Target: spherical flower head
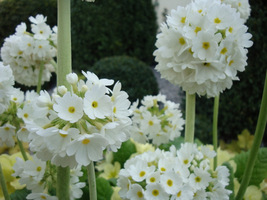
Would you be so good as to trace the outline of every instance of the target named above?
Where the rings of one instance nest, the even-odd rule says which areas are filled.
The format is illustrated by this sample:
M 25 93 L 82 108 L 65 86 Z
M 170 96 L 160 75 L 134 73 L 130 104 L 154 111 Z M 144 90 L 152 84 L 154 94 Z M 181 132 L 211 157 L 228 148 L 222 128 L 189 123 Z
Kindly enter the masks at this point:
M 213 197 L 216 199 L 220 198 L 225 199 L 229 198 L 231 191 L 227 190 L 226 187 L 229 183 L 229 170 L 224 166 L 219 166 L 214 172 L 209 166 L 209 159 L 203 155 L 202 151 L 197 148 L 195 144 L 189 143 L 184 143 L 178 151 L 174 146 L 171 146 L 170 151 L 166 151 L 158 149 L 154 152 L 146 152 L 136 156 L 126 161 L 123 169 L 119 172 L 118 184 L 121 188 L 121 192 L 119 193 L 123 199 L 130 199 L 138 197 L 137 192 L 141 192 L 139 198 L 143 198 L 142 193 L 145 199 L 169 199 L 173 200 L 184 199 L 204 199 L 207 197 Z M 187 151 L 191 156 L 190 161 L 185 162 L 187 165 L 179 160 L 178 156 Z M 201 147 L 206 152 L 206 147 L 202 146 Z M 144 191 L 139 190 L 140 186 Z M 146 176 L 146 179 L 140 178 Z
M 156 96 L 147 95 L 141 100 L 141 104 L 139 108 L 137 108 L 137 104 L 133 104 L 131 108 L 132 110 L 133 127 L 131 130 L 132 134 L 131 137 L 135 140 L 139 142 L 145 143 L 146 140 L 152 140 L 152 143 L 156 145 L 167 143 L 171 140 L 173 140 L 181 135 L 181 130 L 183 129 L 184 121 L 182 117 L 181 111 L 179 109 L 179 104 L 166 100 L 166 96 L 160 94 Z
M 56 104 L 53 105 L 54 110 L 58 113 L 58 116 L 62 119 L 70 122 L 73 123 L 77 122 L 83 115 L 83 103 L 82 98 L 81 98 L 74 94 L 71 95 L 71 94 L 72 93 L 68 92 L 62 97 L 60 97 L 56 99 Z
M 222 1 L 197 0 L 192 2 L 185 7 L 179 7 L 171 12 L 171 15 L 167 17 L 167 22 L 161 26 L 161 31 L 157 36 L 156 46 L 157 48 L 154 52 L 156 62 L 158 62 L 156 69 L 161 73 L 161 77 L 167 79 L 172 83 L 181 87 L 190 94 L 206 95 L 212 98 L 227 89 L 231 88 L 233 81 L 238 80 L 237 72 L 245 70 L 247 55 L 247 49 L 253 44 L 250 40 L 251 34 L 247 33 L 247 29 L 245 29 L 244 20 L 240 18 L 240 14 L 235 9 L 228 5 L 220 3 Z
M 56 55 L 56 40 L 51 38 L 56 34 L 51 30 L 51 28 L 45 23 L 47 18 L 42 15 L 37 15 L 36 18 L 32 17 L 29 18 L 32 23 L 31 25 L 33 33 L 27 32 L 27 28 L 25 23 L 23 22 L 16 27 L 16 33 L 6 38 L 2 48 L 1 49 L 1 57 L 5 65 L 10 65 L 13 71 L 16 82 L 28 86 L 33 86 L 38 84 L 39 73 L 43 72 L 42 73 L 42 79 L 41 81 L 42 85 L 45 81 L 49 81 L 51 77 L 51 72 L 55 71 L 51 65 L 51 61 Z

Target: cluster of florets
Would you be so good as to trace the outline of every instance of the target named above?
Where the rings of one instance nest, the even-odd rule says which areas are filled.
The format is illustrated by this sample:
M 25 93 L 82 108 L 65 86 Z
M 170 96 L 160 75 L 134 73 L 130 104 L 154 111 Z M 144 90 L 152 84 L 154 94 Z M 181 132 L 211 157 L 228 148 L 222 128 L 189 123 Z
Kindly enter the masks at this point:
M 34 156 L 33 156 L 31 160 L 24 161 L 24 160 L 18 157 L 16 158 L 16 162 L 13 167 L 14 171 L 12 175 L 19 178 L 19 183 L 22 185 L 26 185 L 26 188 L 32 192 L 27 196 L 27 199 L 48 199 L 55 200 L 58 198 L 48 193 L 54 190 L 53 189 L 56 185 L 56 179 L 57 175 L 55 166 L 50 164 L 50 165 Z M 85 186 L 85 182 L 79 182 L 79 176 L 80 178 L 83 174 L 80 166 L 70 170 L 70 199 L 75 199 L 81 197 L 83 193 L 81 189 Z
M 251 10 L 250 5 L 248 0 L 221 0 L 221 2 L 227 4 L 231 5 L 231 7 L 236 9 L 238 13 L 239 12 L 240 13 L 240 17 L 245 20 L 247 20 L 249 18 Z
M 176 10 L 171 10 L 171 15 L 167 17 L 167 22 L 162 24 L 161 29 L 162 32 L 157 35 L 155 59 L 158 63 L 156 69 L 160 72 L 162 77 L 168 80 L 172 83 L 181 87 L 190 94 L 206 95 L 209 97 L 217 96 L 219 93 L 232 86 L 233 80 L 238 80 L 237 72 L 245 70 L 247 55 L 247 48 L 252 46 L 251 34 L 247 33 L 247 26 L 244 25 L 244 19 L 240 19 L 240 14 L 228 4 L 223 4 L 218 0 L 196 0 L 184 7 L 178 6 Z
M 183 129 L 184 121 L 182 118 L 182 114 L 179 108 L 179 104 L 166 100 L 166 96 L 160 94 L 156 96 L 145 96 L 143 100 L 142 99 L 141 104 L 138 108 L 138 101 L 134 103 L 131 107 L 131 109 L 133 112 L 132 116 L 133 124 L 131 128 L 131 137 L 136 141 L 141 143 L 145 143 L 152 139 L 152 144 L 158 145 L 166 143 L 181 135 L 181 130 Z
M 205 199 L 216 200 L 227 200 L 231 192 L 225 188 L 229 183 L 229 170 L 224 166 L 218 166 L 215 171 L 210 168 L 210 159 L 214 157 L 216 153 L 205 146 L 198 148 L 196 144 L 188 143 L 184 143 L 178 151 L 173 145 L 168 152 L 158 149 L 154 152 L 146 152 L 126 161 L 124 168 L 120 172 L 117 184 L 122 189 L 118 192 L 122 198 L 134 200 L 138 199 L 155 200 L 181 200 L 201 200 Z
M 101 160 L 104 149 L 115 151 L 122 145 L 120 144 L 130 138 L 128 129 L 131 124 L 130 113 L 129 108 L 130 104 L 127 93 L 121 90 L 121 83 L 117 81 L 112 90 L 107 87 L 112 85 L 114 81 L 107 79 L 100 79 L 94 74 L 90 72 L 82 73 L 87 79 L 87 81 L 79 80 L 77 74 L 73 73 L 68 74 L 66 78 L 70 86 L 70 90 L 63 86 L 56 87 L 57 93 L 51 96 L 45 91 L 41 91 L 35 102 L 28 106 L 24 106 L 20 111 L 20 114 L 23 118 L 27 128 L 30 133 L 28 137 L 29 141 L 30 150 L 36 153 L 37 157 L 45 161 L 50 159 L 53 165 L 75 167 L 77 164 L 87 166 L 93 161 Z
M 14 84 L 14 77 L 11 68 L 8 66 L 4 66 L 2 62 L 0 62 L 0 99 L 0 114 L 2 114 L 7 108 L 8 107 L 11 94 L 12 89 Z
M 27 28 L 24 22 L 17 26 L 15 34 L 10 36 L 5 39 L 3 46 L 1 49 L 1 57 L 3 61 L 4 65 L 8 65 L 12 68 L 15 79 L 17 83 L 23 84 L 27 86 L 33 86 L 37 85 L 38 81 L 39 73 L 42 72 L 42 83 L 49 81 L 51 76 L 51 72 L 55 70 L 51 63 L 57 52 L 56 48 L 57 40 L 57 26 L 52 29 L 46 23 L 46 18 L 42 15 L 38 15 L 35 17 L 30 17 L 29 19 L 31 23 L 31 29 L 32 33 L 27 32 Z

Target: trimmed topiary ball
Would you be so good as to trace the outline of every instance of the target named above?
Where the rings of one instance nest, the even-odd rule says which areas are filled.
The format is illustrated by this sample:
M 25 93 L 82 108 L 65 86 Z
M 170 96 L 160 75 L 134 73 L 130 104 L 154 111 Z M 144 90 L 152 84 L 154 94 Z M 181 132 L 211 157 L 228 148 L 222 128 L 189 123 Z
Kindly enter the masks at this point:
M 91 69 L 90 67 L 90 71 L 94 72 L 99 78 L 109 78 L 121 82 L 123 87 L 122 89 L 127 92 L 129 96 L 129 100 L 132 102 L 142 98 L 147 95 L 154 95 L 158 94 L 158 84 L 151 68 L 141 61 L 139 59 L 127 56 L 114 56 L 110 57 L 104 58 L 95 63 Z

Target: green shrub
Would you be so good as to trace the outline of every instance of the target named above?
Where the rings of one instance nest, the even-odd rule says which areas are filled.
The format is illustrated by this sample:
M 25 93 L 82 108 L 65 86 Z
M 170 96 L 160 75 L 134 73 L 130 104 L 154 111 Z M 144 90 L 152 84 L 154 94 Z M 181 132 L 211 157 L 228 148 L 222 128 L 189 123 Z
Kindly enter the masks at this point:
M 255 130 L 259 112 L 265 77 L 267 66 L 267 56 L 266 58 L 267 50 L 266 46 L 267 44 L 266 32 L 267 16 L 266 12 L 267 8 L 263 1 L 250 1 L 252 11 L 251 16 L 247 22 L 248 30 L 253 36 L 252 39 L 254 43 L 250 49 L 249 47 L 248 60 L 248 65 L 245 71 L 238 74 L 240 81 L 235 81 L 231 89 L 226 91 L 220 95 L 220 103 L 218 127 L 219 138 L 228 141 L 232 139 L 236 139 L 238 134 L 240 134 L 244 129 L 248 129 L 253 134 Z M 213 99 L 208 99 L 203 97 L 197 98 L 196 111 L 196 137 L 197 137 L 204 142 L 212 142 L 211 132 L 212 128 Z M 267 141 L 266 137 L 263 141 Z
M 129 100 L 132 102 L 138 99 L 142 99 L 146 95 L 154 95 L 158 94 L 158 85 L 155 77 L 150 67 L 143 62 L 135 58 L 130 57 L 126 56 L 115 56 L 111 57 L 104 58 L 95 63 L 95 64 L 90 70 L 101 78 L 107 78 L 112 79 L 116 81 L 120 81 L 122 85 L 122 90 L 126 91 L 129 96 Z
M 101 58 L 118 55 L 126 55 L 138 58 L 139 59 L 150 65 L 153 63 L 154 59 L 152 55 L 156 38 L 157 27 L 156 18 L 154 7 L 151 2 L 151 0 L 144 0 L 140 1 L 132 0 L 123 1 L 105 0 L 97 0 L 93 3 L 90 3 L 74 0 L 72 2 L 72 43 L 73 67 L 76 69 L 82 69 L 86 66 L 92 65 Z
M 31 16 L 35 17 L 38 14 L 42 14 L 47 17 L 47 24 L 48 24 L 52 27 L 57 24 L 57 1 L 55 0 L 4 0 L 0 1 L 0 47 L 2 47 L 5 38 L 15 33 L 15 30 L 16 26 L 22 22 L 25 22 L 27 25 L 27 30 L 30 31 L 30 23 L 28 19 Z

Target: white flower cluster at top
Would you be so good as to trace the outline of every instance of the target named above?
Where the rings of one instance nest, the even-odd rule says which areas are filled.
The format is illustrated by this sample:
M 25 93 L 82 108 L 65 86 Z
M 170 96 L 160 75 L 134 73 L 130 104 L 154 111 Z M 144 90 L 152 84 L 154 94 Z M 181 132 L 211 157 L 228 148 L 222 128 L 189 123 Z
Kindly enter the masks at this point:
M 55 70 L 51 62 L 57 53 L 56 47 L 57 41 L 57 26 L 52 29 L 46 23 L 46 18 L 42 15 L 38 15 L 35 17 L 30 17 L 29 19 L 31 23 L 31 29 L 32 33 L 27 32 L 27 28 L 24 22 L 17 26 L 15 34 L 10 36 L 5 39 L 3 46 L 1 49 L 1 57 L 3 61 L 4 65 L 8 65 L 12 68 L 15 79 L 15 81 L 21 84 L 28 86 L 33 86 L 37 85 L 38 81 L 39 73 L 41 65 L 45 66 L 42 73 L 42 83 L 49 81 L 51 76 L 51 72 Z
M 119 195 L 124 199 L 138 200 L 142 199 L 149 200 L 201 200 L 205 199 L 214 200 L 228 200 L 231 192 L 225 188 L 229 183 L 229 170 L 224 166 L 218 166 L 214 172 L 210 167 L 209 159 L 213 158 L 216 154 L 215 152 L 210 150 L 207 146 L 201 146 L 199 149 L 196 144 L 188 143 L 183 143 L 178 151 L 173 145 L 168 152 L 158 149 L 154 152 L 146 152 L 128 160 L 124 165 L 124 169 L 121 169 L 117 183 L 120 188 Z
M 247 33 L 247 26 L 243 25 L 245 20 L 240 18 L 240 14 L 228 4 L 222 4 L 220 0 L 196 0 L 184 7 L 178 6 L 176 10 L 171 10 L 171 15 L 167 17 L 167 22 L 162 24 L 161 29 L 162 32 L 157 35 L 156 48 L 154 53 L 155 59 L 158 63 L 156 69 L 160 72 L 162 77 L 168 80 L 175 85 L 179 85 L 190 94 L 206 95 L 210 97 L 216 96 L 227 88 L 229 89 L 232 85 L 233 80 L 238 80 L 237 72 L 245 70 L 248 48 L 252 46 L 251 34 Z
M 28 139 L 30 150 L 36 153 L 37 157 L 44 161 L 51 160 L 52 164 L 63 166 L 70 166 L 71 168 L 77 165 L 77 164 L 87 166 L 93 161 L 97 161 L 102 158 L 103 150 L 107 148 L 115 152 L 121 145 L 121 143 L 129 139 L 129 127 L 131 123 L 129 107 L 130 103 L 127 92 L 121 91 L 121 83 L 117 81 L 112 90 L 107 87 L 112 85 L 114 81 L 107 79 L 100 79 L 94 74 L 90 72 L 82 73 L 87 79 L 87 81 L 79 80 L 77 74 L 71 73 L 66 77 L 71 86 L 70 92 L 64 85 L 57 88 L 58 93 L 51 97 L 46 91 L 42 91 L 35 101 L 19 110 L 18 113 L 23 119 L 29 132 Z
M 250 5 L 248 0 L 221 0 L 221 2 L 227 4 L 231 5 L 231 7 L 236 9 L 240 14 L 240 17 L 246 20 L 249 18 L 251 10 Z
M 145 96 L 141 103 L 140 107 L 137 108 L 138 104 L 138 101 L 131 106 L 131 110 L 133 111 L 132 122 L 133 120 L 133 125 L 131 128 L 131 136 L 135 141 L 145 144 L 148 140 L 152 140 L 152 143 L 156 145 L 167 143 L 175 138 L 180 136 L 183 129 L 184 121 L 182 118 L 182 114 L 179 108 L 179 104 L 166 100 L 166 96 L 160 94 L 156 96 Z
M 7 108 L 9 104 L 11 93 L 14 83 L 14 77 L 11 68 L 8 66 L 4 66 L 2 62 L 0 62 L 0 99 L 0 114 L 2 114 Z
M 52 165 L 48 165 L 43 161 L 39 159 L 34 155 L 31 160 L 27 160 L 26 162 L 22 159 L 18 157 L 16 158 L 16 162 L 13 167 L 14 171 L 15 172 L 11 175 L 16 177 L 20 177 L 19 182 L 22 186 L 25 184 L 27 189 L 32 192 L 25 198 L 30 199 L 35 199 L 33 200 L 40 199 L 55 200 L 59 199 L 55 196 L 51 196 L 47 194 L 47 190 L 51 190 L 52 188 L 56 186 L 56 182 L 57 176 L 56 171 L 56 167 Z M 70 170 L 70 200 L 73 200 L 81 197 L 83 193 L 81 189 L 85 186 L 85 182 L 79 182 L 79 178 L 84 174 L 81 170 L 81 166 L 79 166 Z

